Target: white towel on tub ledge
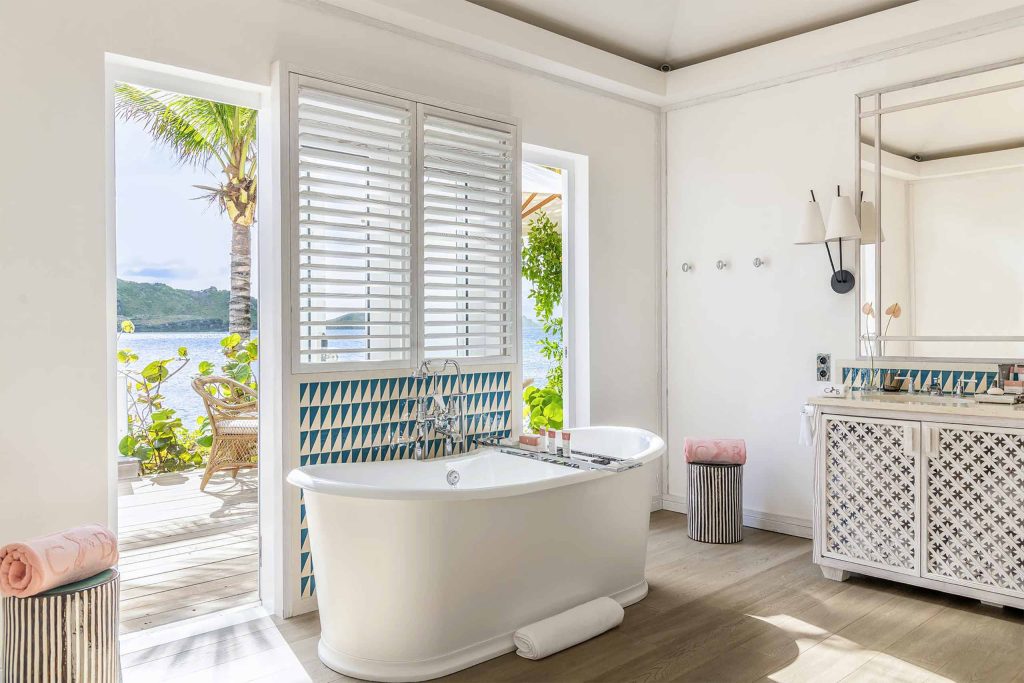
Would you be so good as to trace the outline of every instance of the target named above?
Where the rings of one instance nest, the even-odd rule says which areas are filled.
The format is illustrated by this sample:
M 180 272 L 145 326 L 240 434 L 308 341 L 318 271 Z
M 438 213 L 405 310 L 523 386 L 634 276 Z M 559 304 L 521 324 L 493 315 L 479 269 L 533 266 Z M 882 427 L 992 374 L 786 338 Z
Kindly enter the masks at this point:
M 602 597 L 583 604 L 551 617 L 519 629 L 514 634 L 514 643 L 520 656 L 535 660 L 543 658 L 597 636 L 617 626 L 623 621 L 624 611 L 620 604 L 613 599 L 606 597 Z

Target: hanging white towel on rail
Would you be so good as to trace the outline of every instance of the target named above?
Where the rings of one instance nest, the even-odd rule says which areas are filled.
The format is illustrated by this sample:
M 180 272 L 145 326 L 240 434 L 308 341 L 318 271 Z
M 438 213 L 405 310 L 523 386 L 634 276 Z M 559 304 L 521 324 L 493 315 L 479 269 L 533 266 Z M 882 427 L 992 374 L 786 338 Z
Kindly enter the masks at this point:
M 798 444 L 805 446 L 810 446 L 813 444 L 815 407 L 811 405 L 805 405 L 801 407 L 800 415 L 799 438 Z

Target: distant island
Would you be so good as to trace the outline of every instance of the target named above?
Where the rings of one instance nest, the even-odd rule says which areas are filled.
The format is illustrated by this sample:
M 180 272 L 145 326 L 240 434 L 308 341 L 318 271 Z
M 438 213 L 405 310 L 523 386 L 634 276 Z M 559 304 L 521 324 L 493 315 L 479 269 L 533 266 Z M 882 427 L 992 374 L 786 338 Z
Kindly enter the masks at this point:
M 134 324 L 137 332 L 199 332 L 228 330 L 228 312 L 229 292 L 212 287 L 200 291 L 177 289 L 163 283 L 141 283 L 117 279 L 117 311 L 118 323 L 129 318 Z M 252 314 L 253 328 L 258 329 L 257 300 L 252 298 Z
M 177 289 L 163 283 L 142 283 L 117 279 L 117 310 L 118 324 L 125 319 L 130 319 L 138 332 L 191 332 L 226 331 L 228 327 L 228 310 L 229 292 L 212 287 L 199 291 Z M 328 327 L 344 329 L 365 326 L 365 313 L 349 313 L 335 318 L 326 323 Z M 521 320 L 523 334 L 528 340 L 543 337 L 542 324 L 524 315 Z M 252 304 L 253 329 L 258 329 L 258 312 L 257 301 L 253 297 Z

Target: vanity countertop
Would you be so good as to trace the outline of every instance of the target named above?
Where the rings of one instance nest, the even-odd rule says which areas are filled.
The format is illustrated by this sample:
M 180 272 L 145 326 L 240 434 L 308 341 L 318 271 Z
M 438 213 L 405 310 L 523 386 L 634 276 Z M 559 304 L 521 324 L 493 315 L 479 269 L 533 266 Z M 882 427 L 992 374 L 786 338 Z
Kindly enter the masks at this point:
M 944 416 L 974 417 L 1017 420 L 1024 421 L 1024 404 L 1000 404 L 980 403 L 969 397 L 959 398 L 950 396 L 934 397 L 923 394 L 894 393 L 890 394 L 875 392 L 864 394 L 860 392 L 852 392 L 841 398 L 817 396 L 810 399 L 808 403 L 820 408 L 852 408 L 865 410 L 923 414 Z

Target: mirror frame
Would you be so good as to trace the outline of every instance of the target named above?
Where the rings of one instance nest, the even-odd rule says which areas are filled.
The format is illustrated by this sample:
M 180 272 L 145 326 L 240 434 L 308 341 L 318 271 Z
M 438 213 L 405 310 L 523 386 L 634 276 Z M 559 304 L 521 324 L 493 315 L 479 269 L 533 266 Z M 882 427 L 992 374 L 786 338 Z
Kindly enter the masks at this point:
M 985 94 L 1024 87 L 1024 81 L 1018 80 L 978 89 L 967 90 L 886 107 L 882 107 L 882 95 L 1024 64 L 1024 57 L 1014 59 L 858 93 L 854 97 L 855 158 L 854 197 L 860 197 L 862 188 L 862 121 L 874 118 L 874 145 L 872 153 L 875 170 L 874 187 L 875 212 L 878 217 L 878 237 L 882 235 L 881 157 L 882 115 Z M 883 356 L 879 353 L 868 354 L 863 351 L 868 343 L 880 351 L 880 342 L 889 341 L 922 342 L 1024 342 L 1024 336 L 887 336 L 876 334 L 873 340 L 863 326 L 860 297 L 854 299 L 856 358 L 860 360 L 967 363 L 992 363 L 1002 361 L 1014 361 L 1019 359 L 998 357 L 972 358 L 932 356 Z M 875 292 L 874 309 L 880 314 L 882 310 L 882 251 L 879 244 L 875 251 Z M 856 273 L 859 278 L 862 272 L 862 244 L 858 239 L 855 260 Z M 861 201 L 854 201 L 858 223 L 861 218 Z M 856 288 L 859 294 L 860 283 Z

